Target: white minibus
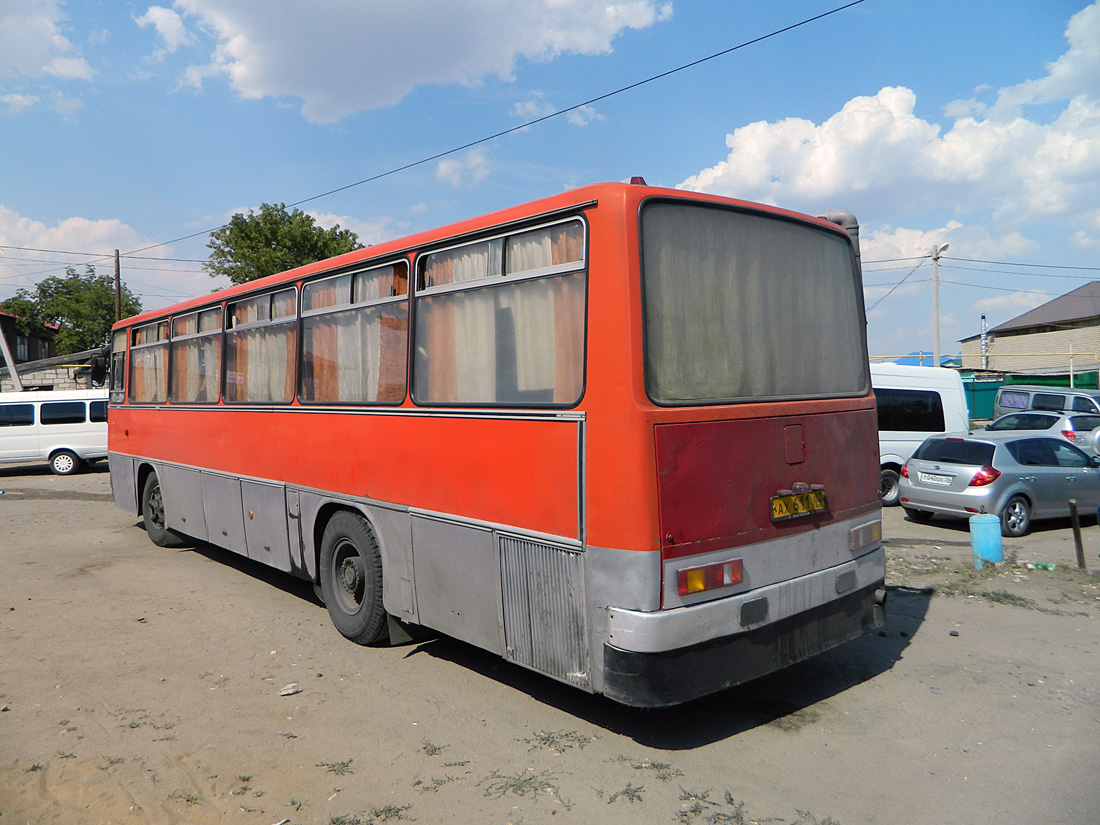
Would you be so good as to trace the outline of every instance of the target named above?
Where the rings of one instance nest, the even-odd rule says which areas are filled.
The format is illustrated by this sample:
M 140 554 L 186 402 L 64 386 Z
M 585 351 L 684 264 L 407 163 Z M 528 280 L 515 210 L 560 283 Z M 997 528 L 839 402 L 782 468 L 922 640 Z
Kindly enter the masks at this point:
M 921 443 L 929 437 L 947 432 L 967 433 L 969 429 L 969 417 L 964 387 L 958 372 L 949 368 L 899 365 L 894 363 L 871 363 L 871 379 L 877 402 L 881 474 L 880 493 L 883 505 L 892 506 L 899 504 L 899 475 L 901 468 Z
M 65 475 L 78 471 L 85 464 L 107 457 L 107 392 L 106 388 L 88 390 L 9 392 L 0 394 L 0 464 L 46 461 L 54 473 Z

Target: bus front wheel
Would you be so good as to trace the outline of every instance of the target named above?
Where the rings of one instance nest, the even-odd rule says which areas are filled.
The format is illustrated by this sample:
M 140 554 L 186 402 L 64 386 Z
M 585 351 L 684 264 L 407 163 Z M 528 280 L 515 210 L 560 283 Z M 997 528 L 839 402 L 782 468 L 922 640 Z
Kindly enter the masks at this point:
M 147 534 L 153 543 L 161 547 L 172 547 L 181 544 L 180 537 L 166 526 L 165 511 L 160 483 L 155 472 L 150 472 L 144 482 L 141 500 L 141 510 Z
M 362 645 L 376 644 L 385 640 L 388 630 L 387 615 L 383 605 L 382 590 L 382 564 L 377 542 L 367 522 L 359 515 L 346 511 L 341 511 L 333 515 L 324 530 L 320 555 L 320 576 L 323 601 L 336 628 L 348 639 Z

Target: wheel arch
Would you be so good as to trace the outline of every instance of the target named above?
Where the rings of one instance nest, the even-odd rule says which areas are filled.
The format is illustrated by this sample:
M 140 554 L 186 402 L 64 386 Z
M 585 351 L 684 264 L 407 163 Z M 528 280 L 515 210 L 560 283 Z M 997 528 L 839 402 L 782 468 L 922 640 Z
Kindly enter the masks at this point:
M 311 528 L 308 532 L 310 543 L 309 547 L 303 548 L 310 564 L 308 571 L 312 581 L 318 585 L 320 581 L 320 558 L 322 542 L 326 527 L 334 515 L 339 512 L 348 512 L 361 517 L 365 522 L 379 548 L 381 558 L 383 562 L 383 576 L 385 576 L 385 554 L 382 542 L 381 534 L 367 510 L 349 502 L 329 500 L 321 504 L 314 515 Z

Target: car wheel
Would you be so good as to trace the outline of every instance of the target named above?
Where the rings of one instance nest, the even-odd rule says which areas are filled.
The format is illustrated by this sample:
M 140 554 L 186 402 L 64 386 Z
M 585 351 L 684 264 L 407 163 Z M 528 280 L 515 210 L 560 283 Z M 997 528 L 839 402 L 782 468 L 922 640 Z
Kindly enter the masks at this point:
M 1027 499 L 1020 495 L 1014 495 L 1005 505 L 1000 514 L 1002 535 L 1006 537 L 1018 537 L 1026 535 L 1029 531 L 1031 514 L 1031 507 Z
M 924 523 L 930 521 L 934 514 L 930 511 L 905 507 L 904 506 L 904 511 L 907 517 L 917 522 Z
M 362 516 L 346 511 L 335 513 L 324 530 L 320 553 L 320 581 L 323 601 L 336 628 L 348 639 L 362 645 L 378 644 L 388 637 L 387 614 L 383 605 L 382 566 L 378 545 L 370 526 Z
M 77 472 L 80 468 L 82 462 L 80 458 L 74 453 L 68 450 L 60 450 L 50 457 L 50 468 L 55 474 L 62 475 L 68 475 Z
M 880 490 L 880 497 L 883 506 L 896 506 L 899 504 L 900 492 L 900 476 L 896 471 L 889 469 L 883 469 L 881 473 Z

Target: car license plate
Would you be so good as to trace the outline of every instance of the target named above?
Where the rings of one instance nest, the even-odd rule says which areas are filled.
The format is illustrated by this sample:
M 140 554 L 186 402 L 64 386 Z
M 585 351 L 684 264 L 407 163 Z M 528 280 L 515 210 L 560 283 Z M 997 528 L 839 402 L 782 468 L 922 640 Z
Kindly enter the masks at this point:
M 919 474 L 919 480 L 923 483 L 939 485 L 949 485 L 953 479 L 949 476 L 922 472 L 921 472 Z
M 812 492 L 771 497 L 771 517 L 773 521 L 777 521 L 806 516 L 826 511 L 827 507 L 826 495 L 824 490 L 813 490 Z

